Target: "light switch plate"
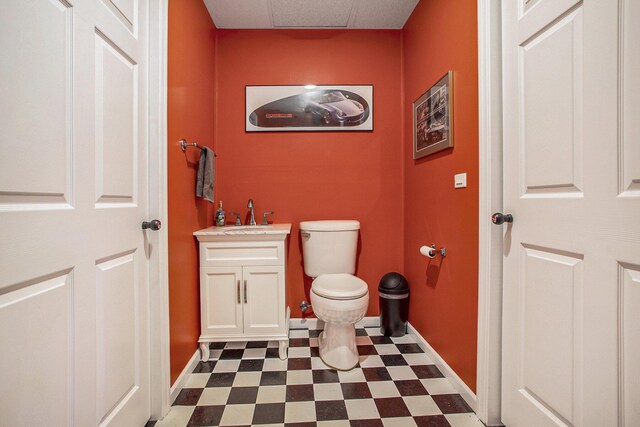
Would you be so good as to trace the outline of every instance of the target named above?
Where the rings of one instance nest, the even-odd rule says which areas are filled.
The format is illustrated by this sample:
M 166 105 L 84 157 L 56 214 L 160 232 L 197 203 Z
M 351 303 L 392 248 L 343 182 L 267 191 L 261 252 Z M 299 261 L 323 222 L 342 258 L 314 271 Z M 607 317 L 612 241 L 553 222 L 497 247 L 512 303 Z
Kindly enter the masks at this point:
M 460 174 L 456 174 L 454 177 L 454 188 L 466 188 L 467 186 L 467 177 L 466 173 L 462 173 Z

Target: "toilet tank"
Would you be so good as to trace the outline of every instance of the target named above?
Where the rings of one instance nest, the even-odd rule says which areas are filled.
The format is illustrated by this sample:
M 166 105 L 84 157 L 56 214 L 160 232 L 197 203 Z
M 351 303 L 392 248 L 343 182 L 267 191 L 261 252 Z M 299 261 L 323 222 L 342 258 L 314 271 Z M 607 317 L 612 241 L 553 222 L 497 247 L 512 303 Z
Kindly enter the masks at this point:
M 359 221 L 353 220 L 325 220 L 323 221 L 304 221 L 300 223 L 302 238 L 302 246 L 305 275 L 315 278 L 323 274 L 336 274 L 340 273 L 351 274 L 355 273 L 358 232 L 360 225 Z

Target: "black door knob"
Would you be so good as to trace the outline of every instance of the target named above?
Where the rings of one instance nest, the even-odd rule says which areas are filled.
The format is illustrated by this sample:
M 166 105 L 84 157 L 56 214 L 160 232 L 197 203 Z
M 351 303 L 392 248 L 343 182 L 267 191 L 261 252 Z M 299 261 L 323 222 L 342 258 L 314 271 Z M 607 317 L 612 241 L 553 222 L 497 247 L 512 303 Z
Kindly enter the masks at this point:
M 491 218 L 493 224 L 497 225 L 501 225 L 506 222 L 507 223 L 512 223 L 513 221 L 513 216 L 510 214 L 504 214 L 497 212 L 499 213 L 494 213 Z
M 148 229 L 155 231 L 159 230 L 161 227 L 161 221 L 157 220 L 148 221 L 144 221 L 142 224 L 142 228 L 143 230 Z

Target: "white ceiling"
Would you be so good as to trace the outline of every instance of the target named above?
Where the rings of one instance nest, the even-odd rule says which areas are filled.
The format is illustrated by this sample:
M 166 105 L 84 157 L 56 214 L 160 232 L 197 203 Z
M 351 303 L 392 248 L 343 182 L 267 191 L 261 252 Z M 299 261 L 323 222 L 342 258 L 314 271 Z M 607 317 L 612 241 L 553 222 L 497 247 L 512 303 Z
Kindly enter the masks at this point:
M 365 29 L 401 29 L 417 4 L 420 0 L 203 0 L 217 28 L 238 29 L 262 28 L 342 28 Z

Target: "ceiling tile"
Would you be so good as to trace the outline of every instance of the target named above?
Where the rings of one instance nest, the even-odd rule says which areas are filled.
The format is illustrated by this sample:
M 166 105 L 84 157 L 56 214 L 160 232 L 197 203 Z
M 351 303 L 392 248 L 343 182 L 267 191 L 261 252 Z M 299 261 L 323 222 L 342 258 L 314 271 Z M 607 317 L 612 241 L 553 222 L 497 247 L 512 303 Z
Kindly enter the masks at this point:
M 219 28 L 342 28 L 375 29 L 401 29 L 420 0 L 203 0 L 215 24 Z
M 347 27 L 354 2 L 354 0 L 271 0 L 273 23 L 275 27 Z
M 358 0 L 356 5 L 355 18 L 353 24 L 353 28 L 376 28 L 401 29 L 413 11 L 419 0 L 404 0 L 400 1 L 380 0 Z
M 269 9 L 268 0 L 204 0 L 206 6 L 217 28 L 272 28 L 271 15 Z

